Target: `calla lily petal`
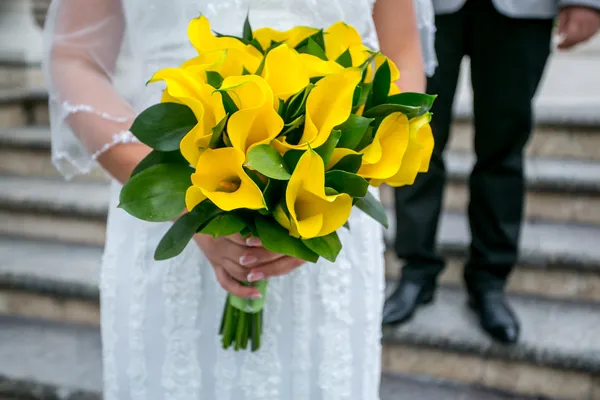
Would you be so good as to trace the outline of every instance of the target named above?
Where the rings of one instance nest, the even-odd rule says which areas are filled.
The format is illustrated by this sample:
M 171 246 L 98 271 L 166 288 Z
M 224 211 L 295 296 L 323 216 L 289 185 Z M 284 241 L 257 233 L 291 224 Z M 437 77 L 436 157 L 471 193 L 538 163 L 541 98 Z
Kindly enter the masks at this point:
M 335 60 L 343 53 L 353 45 L 362 45 L 362 39 L 354 27 L 343 22 L 337 22 L 329 27 L 324 34 L 326 55 L 329 60 Z
M 310 83 L 309 76 L 302 64 L 301 59 L 297 51 L 284 44 L 273 49 L 267 54 L 263 71 L 263 76 L 271 87 L 275 96 L 284 101 L 293 95 L 299 92 L 303 89 Z

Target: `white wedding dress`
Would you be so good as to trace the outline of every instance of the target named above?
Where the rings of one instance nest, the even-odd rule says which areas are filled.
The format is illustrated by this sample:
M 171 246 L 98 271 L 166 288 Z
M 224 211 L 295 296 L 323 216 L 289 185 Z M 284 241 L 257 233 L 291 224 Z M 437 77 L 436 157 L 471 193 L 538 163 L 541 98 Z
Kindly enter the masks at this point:
M 102 332 L 104 355 L 105 400 L 360 400 L 377 400 L 380 377 L 380 314 L 384 290 L 383 238 L 380 226 L 356 209 L 350 220 L 351 231 L 339 231 L 344 247 L 336 263 L 323 262 L 303 266 L 287 276 L 271 280 L 267 294 L 262 348 L 257 353 L 222 351 L 217 331 L 226 295 L 217 283 L 210 265 L 193 243 L 179 257 L 163 262 L 153 261 L 153 250 L 170 224 L 141 222 L 116 208 L 120 186 L 113 182 L 101 279 Z M 136 113 L 159 100 L 162 88 L 158 84 L 144 85 L 157 69 L 176 66 L 195 55 L 186 35 L 187 22 L 201 13 L 208 17 L 215 31 L 238 35 L 248 10 L 254 28 L 266 26 L 285 30 L 295 25 L 326 27 L 341 19 L 355 26 L 370 47 L 377 48 L 376 34 L 371 16 L 373 0 L 123 0 L 64 0 L 51 3 L 46 29 L 47 49 L 44 70 L 49 83 L 54 163 L 66 177 L 91 170 L 96 156 L 114 144 L 131 141 L 131 134 L 121 128 L 128 125 Z M 418 0 L 419 19 L 430 23 L 424 27 L 431 34 L 431 7 Z

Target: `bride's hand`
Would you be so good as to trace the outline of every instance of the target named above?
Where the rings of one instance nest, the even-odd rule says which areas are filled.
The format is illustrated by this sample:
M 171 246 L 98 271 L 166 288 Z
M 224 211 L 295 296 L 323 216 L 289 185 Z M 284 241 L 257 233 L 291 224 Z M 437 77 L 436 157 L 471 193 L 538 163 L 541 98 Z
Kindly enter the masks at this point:
M 197 244 L 209 260 L 214 268 L 217 280 L 226 291 L 240 298 L 260 298 L 260 292 L 255 288 L 244 286 L 239 282 L 246 281 L 258 281 L 274 276 L 284 275 L 303 264 L 303 260 L 277 254 L 263 248 L 257 238 L 249 238 L 245 240 L 240 234 L 230 236 L 214 238 L 209 235 L 198 234 L 194 237 Z

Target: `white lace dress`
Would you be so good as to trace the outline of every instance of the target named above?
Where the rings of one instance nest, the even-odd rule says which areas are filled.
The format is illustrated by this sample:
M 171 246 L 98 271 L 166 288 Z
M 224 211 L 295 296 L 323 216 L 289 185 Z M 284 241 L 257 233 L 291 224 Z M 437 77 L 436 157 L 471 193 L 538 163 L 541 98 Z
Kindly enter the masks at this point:
M 217 283 L 210 265 L 193 243 L 177 258 L 162 262 L 153 261 L 153 250 L 170 224 L 141 222 L 116 208 L 120 186 L 113 182 L 101 279 L 102 334 L 104 351 L 105 400 L 299 400 L 377 400 L 380 375 L 380 316 L 384 287 L 383 241 L 380 226 L 357 210 L 351 217 L 351 231 L 339 231 L 344 247 L 336 263 L 323 262 L 305 266 L 284 277 L 271 280 L 267 294 L 262 348 L 257 353 L 222 351 L 217 332 L 226 294 Z M 157 69 L 178 65 L 195 54 L 186 37 L 187 21 L 201 13 L 207 16 L 216 32 L 238 34 L 248 10 L 254 27 L 269 26 L 283 30 L 295 25 L 326 27 L 340 19 L 354 25 L 372 47 L 378 46 L 371 14 L 373 0 L 126 0 L 63 0 L 52 3 L 47 24 L 47 52 L 44 67 L 50 89 L 54 163 L 67 177 L 91 169 L 94 157 L 113 143 L 131 140 L 129 134 L 119 128 L 128 124 L 136 113 L 159 100 L 162 87 L 144 84 Z M 75 53 L 95 67 L 84 69 L 63 62 Z M 88 116 L 83 123 L 77 119 L 81 113 Z

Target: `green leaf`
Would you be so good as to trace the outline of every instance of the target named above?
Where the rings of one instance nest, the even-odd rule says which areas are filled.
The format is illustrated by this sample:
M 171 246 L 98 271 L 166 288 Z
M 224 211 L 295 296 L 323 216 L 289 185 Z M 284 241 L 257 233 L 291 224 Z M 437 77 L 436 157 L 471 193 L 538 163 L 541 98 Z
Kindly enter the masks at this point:
M 212 149 L 218 148 L 221 143 L 223 138 L 223 133 L 228 119 L 228 115 L 226 115 L 217 125 L 212 128 L 212 135 L 209 143 L 209 147 Z
M 251 148 L 247 155 L 248 159 L 247 165 L 253 168 L 262 174 L 270 178 L 281 180 L 289 180 L 291 176 L 290 172 L 289 172 L 282 156 L 272 147 L 266 144 L 262 144 Z
M 367 146 L 372 143 L 374 137 L 375 131 L 374 127 L 370 126 L 367 130 L 365 134 L 363 136 L 360 142 L 356 147 L 354 150 L 358 152 L 359 151 L 363 149 Z
M 386 103 L 389 94 L 391 82 L 391 73 L 389 63 L 387 59 L 377 70 L 374 77 L 373 84 L 372 93 L 372 97 L 371 106 L 377 106 Z
M 273 210 L 280 201 L 285 194 L 286 182 L 281 180 L 269 179 L 269 181 L 265 188 L 263 192 L 263 196 L 269 212 Z
M 187 106 L 176 103 L 160 103 L 150 107 L 142 112 L 135 120 L 130 129 L 133 134 L 143 143 L 156 150 L 167 152 L 178 150 L 180 145 L 181 140 L 198 122 L 192 110 Z
M 249 19 L 249 13 L 248 13 L 245 20 L 243 30 L 243 39 L 247 41 L 252 41 L 253 39 L 253 34 L 251 26 Z
M 360 142 L 372 121 L 373 119 L 355 115 L 352 114 L 345 122 L 337 127 L 341 132 L 341 137 L 336 147 L 343 148 L 354 149 Z
M 194 171 L 191 167 L 180 164 L 159 164 L 148 168 L 128 180 L 120 191 L 120 207 L 130 214 L 142 220 L 154 222 L 162 222 L 169 221 L 177 217 L 185 209 L 185 194 L 191 183 L 191 175 Z
M 182 252 L 199 229 L 217 215 L 223 212 L 211 202 L 206 200 L 199 204 L 191 211 L 179 217 L 163 237 L 156 248 L 154 255 L 154 260 L 165 260 L 177 256 Z
M 207 83 L 216 89 L 220 88 L 224 79 L 223 78 L 218 72 L 214 71 L 206 71 Z
M 226 114 L 232 114 L 239 110 L 237 106 L 229 94 L 229 93 L 223 90 L 218 91 L 221 93 L 222 97 L 223 104 Z
M 419 113 L 420 109 L 421 108 L 407 105 L 395 104 L 382 104 L 377 106 L 376 106 L 369 109 L 364 112 L 363 115 L 370 118 L 383 117 L 395 112 L 400 112 L 405 114 L 410 119 L 416 117 Z
M 266 178 L 253 169 L 247 168 L 248 167 L 243 167 L 243 168 L 246 173 L 262 191 L 264 191 L 268 183 L 268 181 L 266 181 Z
M 268 50 L 263 58 L 261 62 L 255 73 L 255 75 L 261 76 L 264 69 L 264 68 L 266 61 L 266 54 L 268 54 Z M 271 50 L 270 48 L 269 50 Z
M 320 155 L 323 160 L 325 166 L 327 165 L 340 139 L 341 133 L 339 130 L 333 130 L 330 135 L 326 142 L 322 145 L 315 149 L 315 152 Z
M 309 38 L 308 41 L 306 48 L 306 53 L 317 57 L 321 59 L 326 61 L 328 60 L 326 55 L 324 49 L 317 44 L 312 38 Z
M 256 38 L 254 38 L 248 43 L 251 45 L 256 48 L 259 52 L 264 54 L 265 52 L 265 51 Z
M 321 29 L 316 33 L 301 41 L 295 48 L 299 53 L 306 53 L 306 48 L 308 45 L 308 41 L 311 40 L 316 44 L 323 50 L 325 50 L 325 48 L 324 31 Z
M 135 167 L 130 177 L 132 177 L 149 168 L 155 165 L 162 164 L 176 164 L 189 165 L 188 161 L 182 156 L 179 150 L 168 152 L 162 152 L 153 150 Z
M 280 136 L 284 136 L 301 127 L 304 123 L 305 119 L 305 115 L 301 115 L 293 121 L 289 123 L 284 125 L 284 127 Z
M 273 252 L 293 257 L 299 258 L 306 261 L 315 263 L 318 260 L 319 256 L 307 247 L 300 239 L 292 237 L 286 229 L 282 227 L 275 221 L 256 214 L 255 219 L 256 230 L 264 248 Z
M 365 179 L 353 173 L 339 170 L 330 170 L 325 175 L 325 186 L 330 187 L 341 193 L 346 193 L 353 197 L 361 197 L 365 196 L 368 190 L 369 184 Z
M 388 220 L 387 215 L 385 209 L 381 203 L 369 192 L 367 194 L 356 202 L 355 205 L 357 207 L 386 228 L 388 228 Z
M 331 262 L 335 262 L 337 257 L 340 252 L 342 248 L 342 244 L 336 232 L 332 232 L 331 234 L 325 236 L 308 239 L 303 239 L 303 243 L 311 250 L 320 256 L 326 259 Z
M 356 87 L 359 89 L 360 87 L 360 95 L 356 104 L 353 103 L 353 112 L 357 111 L 362 105 L 366 105 L 367 102 L 371 93 L 372 88 L 373 84 L 371 83 L 363 83 Z
M 362 154 L 348 154 L 339 160 L 330 170 L 337 170 L 344 171 L 352 173 L 356 173 L 360 169 L 362 162 Z
M 430 95 L 422 93 L 406 92 L 393 95 L 388 97 L 386 104 L 395 104 L 414 107 L 418 107 L 417 116 L 422 115 L 429 111 L 430 111 L 437 96 L 435 95 Z
M 339 193 L 338 191 L 330 187 L 325 187 L 325 194 L 328 196 L 334 195 L 338 195 Z
M 309 84 L 306 88 L 291 97 L 286 103 L 285 121 L 289 121 L 303 115 L 305 110 L 305 105 L 308 96 L 311 91 L 315 85 Z
M 283 157 L 286 164 L 288 168 L 288 170 L 293 172 L 295 169 L 297 164 L 302 156 L 305 152 L 306 151 L 300 150 L 290 150 L 285 153 Z
M 252 73 L 248 70 L 244 67 L 246 66 L 242 66 L 242 75 L 251 75 Z
M 347 50 L 342 53 L 336 60 L 337 63 L 341 65 L 345 68 L 348 68 L 352 67 L 352 58 L 348 48 Z
M 211 235 L 214 237 L 229 236 L 240 232 L 247 226 L 244 220 L 233 212 L 228 212 L 217 215 L 200 230 L 201 233 Z

